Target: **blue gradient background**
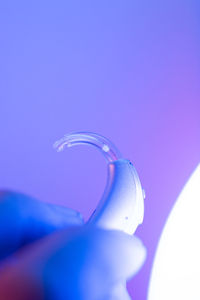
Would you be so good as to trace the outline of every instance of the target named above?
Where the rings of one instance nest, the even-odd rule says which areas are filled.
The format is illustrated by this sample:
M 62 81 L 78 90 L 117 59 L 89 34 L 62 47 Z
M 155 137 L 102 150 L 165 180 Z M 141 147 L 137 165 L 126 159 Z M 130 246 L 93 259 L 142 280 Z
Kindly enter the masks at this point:
M 79 130 L 88 130 L 102 134 L 111 139 L 126 157 L 132 160 L 138 171 L 146 191 L 145 210 L 145 220 L 137 232 L 148 248 L 148 257 L 144 268 L 129 284 L 129 290 L 134 299 L 145 300 L 153 259 L 160 234 L 171 208 L 188 177 L 199 162 L 200 158 L 200 10 L 199 1 L 186 0 L 178 1 L 149 1 L 2 1 L 0 5 L 0 127 L 1 131 L 0 180 L 0 187 L 19 190 L 44 200 L 66 205 L 81 211 L 86 219 L 95 207 L 102 194 L 106 180 L 106 163 L 99 152 L 83 146 L 67 150 L 59 154 L 52 149 L 53 142 L 68 132 Z

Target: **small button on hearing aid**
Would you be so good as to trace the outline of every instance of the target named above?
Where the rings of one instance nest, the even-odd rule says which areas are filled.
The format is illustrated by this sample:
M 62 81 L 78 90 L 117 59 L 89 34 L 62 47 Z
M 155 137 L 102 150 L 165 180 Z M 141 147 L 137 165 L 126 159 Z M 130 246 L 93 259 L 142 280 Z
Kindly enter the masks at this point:
M 108 166 L 108 176 L 106 188 L 100 201 L 88 222 L 89 222 L 106 229 L 115 229 L 120 230 L 133 235 L 139 224 L 143 223 L 144 209 L 144 202 L 145 194 L 143 190 L 136 170 L 130 161 L 126 159 L 123 159 L 119 151 L 109 140 L 102 136 L 91 132 L 74 132 L 66 135 L 55 143 L 54 146 L 58 151 L 63 151 L 65 144 L 68 148 L 75 145 L 84 144 L 94 146 L 99 149 L 106 159 Z
M 146 198 L 146 194 L 145 189 L 142 189 L 143 196 L 144 200 Z

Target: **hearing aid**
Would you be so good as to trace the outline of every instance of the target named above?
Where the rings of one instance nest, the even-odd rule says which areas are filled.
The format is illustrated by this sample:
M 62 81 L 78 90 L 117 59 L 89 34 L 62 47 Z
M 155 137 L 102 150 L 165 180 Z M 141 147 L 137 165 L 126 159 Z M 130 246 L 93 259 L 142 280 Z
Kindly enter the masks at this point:
M 90 132 L 76 132 L 67 134 L 62 138 L 54 143 L 54 148 L 59 152 L 63 150 L 65 146 L 69 147 L 82 144 L 93 146 L 99 149 L 104 156 L 107 162 L 107 183 L 103 194 L 96 208 L 87 223 L 91 223 L 105 229 L 109 229 L 120 230 L 128 234 L 133 235 L 139 224 L 143 223 L 144 211 L 144 202 L 145 194 L 142 188 L 138 174 L 130 160 L 123 158 L 117 148 L 106 138 L 98 134 Z

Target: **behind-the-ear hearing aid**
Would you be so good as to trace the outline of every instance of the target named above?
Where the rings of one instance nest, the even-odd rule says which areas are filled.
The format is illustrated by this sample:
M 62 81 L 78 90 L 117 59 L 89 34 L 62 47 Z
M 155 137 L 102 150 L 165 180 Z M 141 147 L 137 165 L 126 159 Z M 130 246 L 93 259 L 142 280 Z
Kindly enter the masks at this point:
M 61 139 L 54 143 L 54 147 L 59 151 L 63 150 L 65 145 L 69 147 L 80 144 L 85 144 L 97 147 L 104 155 L 108 164 L 108 176 L 106 188 L 100 201 L 97 207 L 90 218 L 88 222 L 93 223 L 100 227 L 107 229 L 112 229 L 121 230 L 129 234 L 134 234 L 135 230 L 137 229 L 138 225 L 142 223 L 144 214 L 144 190 L 143 190 L 136 170 L 130 161 L 122 158 L 120 153 L 116 148 L 109 140 L 102 136 L 91 132 L 74 132 L 76 133 L 67 134 Z

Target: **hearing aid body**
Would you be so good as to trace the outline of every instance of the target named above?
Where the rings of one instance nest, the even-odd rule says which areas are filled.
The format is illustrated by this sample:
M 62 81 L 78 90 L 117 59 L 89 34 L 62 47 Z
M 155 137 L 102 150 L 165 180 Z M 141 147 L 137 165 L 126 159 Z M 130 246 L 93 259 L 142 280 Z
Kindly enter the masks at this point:
M 79 144 L 88 144 L 97 147 L 104 155 L 108 163 L 108 175 L 107 184 L 102 197 L 88 222 L 95 224 L 101 228 L 121 230 L 129 234 L 134 234 L 139 224 L 143 223 L 144 209 L 144 190 L 143 190 L 136 170 L 129 160 L 121 158 L 121 155 L 114 145 L 107 139 L 100 135 L 88 132 L 78 132 L 66 135 L 60 140 L 55 143 L 54 147 L 59 151 L 63 150 L 65 145 L 69 147 Z

